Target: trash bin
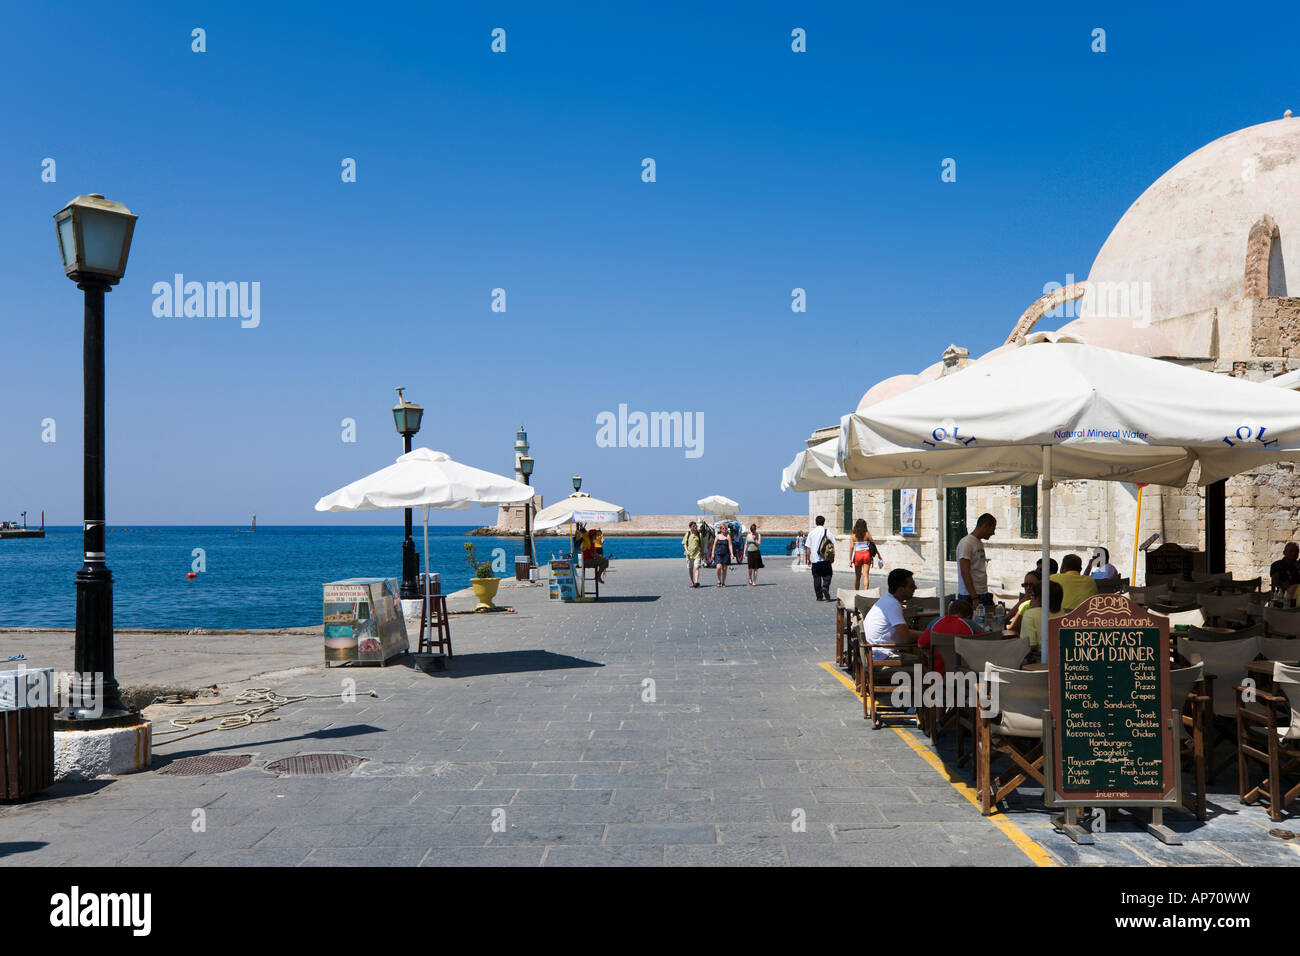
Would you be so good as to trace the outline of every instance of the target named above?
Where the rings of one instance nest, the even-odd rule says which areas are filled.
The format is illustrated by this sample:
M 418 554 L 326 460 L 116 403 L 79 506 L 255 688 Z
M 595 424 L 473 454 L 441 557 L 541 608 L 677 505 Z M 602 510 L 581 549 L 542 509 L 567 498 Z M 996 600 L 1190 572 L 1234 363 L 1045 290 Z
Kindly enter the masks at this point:
M 27 670 L 0 671 L 0 802 L 25 799 L 53 785 L 54 781 L 54 676 L 52 668 Z
M 520 555 L 515 557 L 515 576 L 517 581 L 527 581 L 531 578 L 529 574 L 531 565 L 530 560 L 527 556 Z

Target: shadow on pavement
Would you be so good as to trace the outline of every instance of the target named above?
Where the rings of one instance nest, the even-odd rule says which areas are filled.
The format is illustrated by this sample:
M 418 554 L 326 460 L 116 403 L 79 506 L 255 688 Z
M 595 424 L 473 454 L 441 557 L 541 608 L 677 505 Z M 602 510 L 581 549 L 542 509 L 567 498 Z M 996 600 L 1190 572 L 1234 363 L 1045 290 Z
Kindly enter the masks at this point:
M 542 650 L 527 650 L 457 655 L 448 660 L 445 670 L 429 670 L 426 675 L 433 678 L 456 678 L 591 667 L 603 667 L 604 664 Z
M 294 736 L 268 740 L 244 741 L 222 746 L 213 746 L 202 749 L 192 749 L 163 754 L 154 751 L 153 760 L 149 770 L 155 771 L 178 759 L 230 750 L 247 750 L 275 744 L 295 741 L 345 739 L 385 732 L 385 729 L 373 725 L 363 724 L 331 728 Z M 155 747 L 164 745 L 160 742 Z
M 643 603 L 656 601 L 660 599 L 660 595 L 645 595 L 643 596 L 603 596 L 590 602 L 596 604 L 619 603 Z
M 25 841 L 23 842 L 16 842 L 0 843 L 0 859 L 5 858 L 7 856 L 23 853 L 34 852 L 48 846 L 48 842 L 40 841 Z

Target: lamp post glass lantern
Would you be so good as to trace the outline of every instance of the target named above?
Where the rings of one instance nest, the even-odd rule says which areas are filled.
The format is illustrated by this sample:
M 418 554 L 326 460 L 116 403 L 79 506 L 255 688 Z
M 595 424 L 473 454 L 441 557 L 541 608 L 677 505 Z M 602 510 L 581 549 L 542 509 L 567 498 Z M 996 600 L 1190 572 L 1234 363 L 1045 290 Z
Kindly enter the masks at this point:
M 406 600 L 420 600 L 421 594 L 418 579 L 419 556 L 416 551 L 413 536 L 413 518 L 412 509 L 404 509 L 404 535 L 402 555 L 402 574 L 399 598 Z M 404 454 L 411 452 L 412 438 L 419 431 L 423 410 L 420 405 L 404 400 L 404 387 L 396 387 L 400 401 L 392 410 L 395 426 L 403 441 Z
M 575 493 L 580 491 L 582 483 L 582 477 L 578 475 L 573 475 L 572 482 Z
M 141 720 L 138 712 L 124 707 L 114 672 L 112 601 L 112 576 L 106 562 L 105 449 L 104 294 L 124 276 L 136 218 L 123 204 L 106 200 L 99 193 L 79 196 L 54 215 L 57 239 L 66 276 L 84 292 L 83 373 L 84 434 L 83 443 L 83 564 L 76 576 L 76 618 L 73 679 L 69 703 L 55 717 L 55 728 L 63 730 L 93 730 L 135 725 Z

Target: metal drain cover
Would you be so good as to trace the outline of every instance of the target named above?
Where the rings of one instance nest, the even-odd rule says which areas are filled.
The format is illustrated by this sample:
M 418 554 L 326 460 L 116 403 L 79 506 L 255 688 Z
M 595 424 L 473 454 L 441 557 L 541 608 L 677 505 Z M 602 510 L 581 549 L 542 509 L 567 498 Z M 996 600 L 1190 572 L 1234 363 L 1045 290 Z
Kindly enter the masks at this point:
M 251 755 L 245 754 L 226 755 L 222 753 L 181 758 L 173 761 L 156 771 L 164 775 L 204 775 L 222 773 L 244 767 L 250 763 Z
M 271 762 L 265 768 L 268 772 L 283 776 L 312 775 L 320 775 L 344 772 L 353 769 L 365 760 L 354 755 L 331 753 L 320 754 L 306 754 L 285 758 Z

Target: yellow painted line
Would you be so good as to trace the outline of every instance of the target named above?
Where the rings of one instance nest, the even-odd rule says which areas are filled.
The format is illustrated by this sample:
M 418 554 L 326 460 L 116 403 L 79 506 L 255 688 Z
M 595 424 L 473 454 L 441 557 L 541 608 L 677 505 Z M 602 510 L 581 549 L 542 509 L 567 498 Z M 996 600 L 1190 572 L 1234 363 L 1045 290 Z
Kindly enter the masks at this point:
M 970 801 L 976 808 L 980 807 L 978 792 L 942 761 L 937 754 L 914 739 L 912 735 L 900 728 L 886 725 L 896 734 L 931 767 L 944 776 L 957 792 Z M 1028 856 L 1038 867 L 1057 867 L 1057 862 L 1017 825 L 999 812 L 985 818 L 1007 836 L 1015 846 Z M 861 700 L 853 681 L 832 662 L 822 662 L 818 665 L 834 676 Z

